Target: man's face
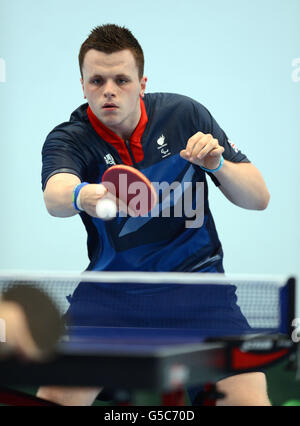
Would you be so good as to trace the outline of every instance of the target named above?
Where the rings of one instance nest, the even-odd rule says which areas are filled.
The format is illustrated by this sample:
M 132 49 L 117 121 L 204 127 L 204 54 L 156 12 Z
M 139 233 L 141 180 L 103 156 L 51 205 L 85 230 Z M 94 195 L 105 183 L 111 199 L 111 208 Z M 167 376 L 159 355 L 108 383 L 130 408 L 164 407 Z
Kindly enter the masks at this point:
M 140 116 L 140 103 L 139 98 L 144 95 L 147 80 L 145 76 L 140 80 L 138 74 L 138 69 L 133 54 L 128 50 L 124 50 L 110 54 L 91 49 L 86 53 L 82 69 L 83 78 L 81 81 L 84 93 L 93 112 L 102 123 L 120 135 L 127 132 L 132 133 L 138 123 Z

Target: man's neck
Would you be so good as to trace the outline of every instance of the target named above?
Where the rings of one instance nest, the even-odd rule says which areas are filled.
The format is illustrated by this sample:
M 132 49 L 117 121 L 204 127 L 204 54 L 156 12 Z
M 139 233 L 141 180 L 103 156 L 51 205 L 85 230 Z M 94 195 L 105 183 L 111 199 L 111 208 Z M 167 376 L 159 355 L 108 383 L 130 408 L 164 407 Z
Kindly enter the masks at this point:
M 116 127 L 112 127 L 108 126 L 106 126 L 121 138 L 121 139 L 126 140 L 130 139 L 130 138 L 137 126 L 140 120 L 141 116 L 141 112 L 140 101 L 138 104 L 138 109 L 136 115 L 130 120 L 126 124 L 121 123 L 121 125 Z

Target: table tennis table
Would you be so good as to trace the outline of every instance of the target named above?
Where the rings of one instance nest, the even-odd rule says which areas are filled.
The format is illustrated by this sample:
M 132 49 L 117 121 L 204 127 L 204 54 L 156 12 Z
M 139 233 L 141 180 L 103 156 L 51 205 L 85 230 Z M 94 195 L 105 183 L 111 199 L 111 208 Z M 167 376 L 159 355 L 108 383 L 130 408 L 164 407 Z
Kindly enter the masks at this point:
M 53 358 L 43 362 L 24 361 L 14 355 L 0 359 L 0 386 L 31 385 L 97 386 L 115 390 L 133 391 L 142 390 L 152 391 L 171 395 L 187 387 L 209 383 L 214 383 L 227 376 L 244 372 L 261 371 L 288 356 L 295 350 L 295 344 L 291 339 L 291 331 L 289 325 L 294 317 L 295 293 L 295 278 L 289 278 L 284 283 L 285 292 L 284 300 L 286 315 L 284 319 L 287 325 L 286 330 L 276 330 L 271 328 L 259 329 L 252 328 L 251 333 L 240 335 L 222 335 L 207 333 L 205 329 L 187 328 L 104 327 L 82 326 L 69 327 L 59 344 Z M 171 406 L 178 402 L 173 398 Z

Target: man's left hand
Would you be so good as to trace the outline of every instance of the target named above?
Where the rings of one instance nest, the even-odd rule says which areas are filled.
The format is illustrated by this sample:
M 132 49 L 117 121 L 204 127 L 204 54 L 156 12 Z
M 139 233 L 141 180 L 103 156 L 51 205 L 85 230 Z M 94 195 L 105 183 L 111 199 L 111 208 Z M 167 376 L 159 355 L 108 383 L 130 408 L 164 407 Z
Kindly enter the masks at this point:
M 213 138 L 212 134 L 205 134 L 201 132 L 198 132 L 188 140 L 186 148 L 180 152 L 181 157 L 190 162 L 196 165 L 201 166 L 208 169 L 216 169 L 220 165 L 222 154 L 224 151 L 224 147 L 220 146 L 217 139 Z

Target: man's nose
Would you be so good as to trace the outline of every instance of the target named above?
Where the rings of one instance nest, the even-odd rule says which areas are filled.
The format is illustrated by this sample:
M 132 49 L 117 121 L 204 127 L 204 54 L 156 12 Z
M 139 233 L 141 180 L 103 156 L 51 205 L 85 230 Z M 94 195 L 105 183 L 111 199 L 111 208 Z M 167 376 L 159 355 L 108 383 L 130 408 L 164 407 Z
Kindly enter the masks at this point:
M 112 81 L 108 81 L 105 83 L 104 90 L 104 96 L 106 97 L 110 97 L 115 96 L 115 83 Z

